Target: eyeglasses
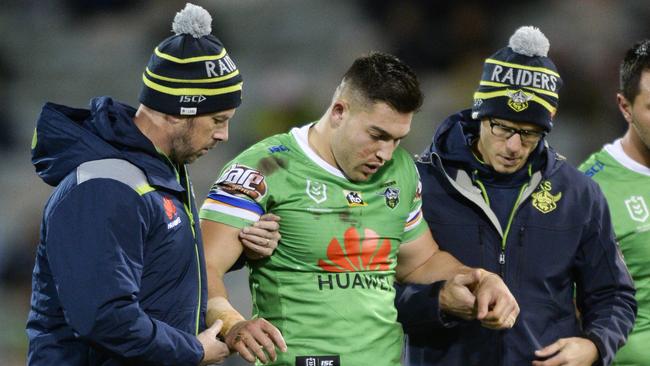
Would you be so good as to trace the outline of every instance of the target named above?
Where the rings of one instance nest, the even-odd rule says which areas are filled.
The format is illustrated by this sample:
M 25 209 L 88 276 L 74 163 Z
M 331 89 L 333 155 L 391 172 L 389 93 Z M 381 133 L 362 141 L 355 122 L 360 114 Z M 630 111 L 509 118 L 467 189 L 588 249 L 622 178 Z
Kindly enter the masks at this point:
M 493 135 L 506 140 L 510 138 L 515 134 L 519 134 L 522 144 L 529 145 L 535 144 L 548 134 L 544 131 L 539 131 L 524 129 L 518 129 L 503 125 L 497 122 L 493 119 L 489 117 L 489 121 L 491 132 Z

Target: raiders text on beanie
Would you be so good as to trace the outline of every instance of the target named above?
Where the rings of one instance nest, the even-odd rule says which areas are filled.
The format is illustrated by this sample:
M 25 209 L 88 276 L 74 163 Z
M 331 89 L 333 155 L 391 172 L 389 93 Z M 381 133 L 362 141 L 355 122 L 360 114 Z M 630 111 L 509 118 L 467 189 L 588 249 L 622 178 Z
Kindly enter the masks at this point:
M 549 41 L 539 29 L 531 26 L 521 27 L 511 36 L 508 47 L 502 48 L 489 58 L 485 60 L 483 72 L 478 90 L 474 93 L 474 101 L 471 118 L 478 119 L 485 117 L 493 117 L 500 118 L 513 122 L 527 122 L 542 126 L 546 131 L 550 131 L 552 127 L 552 120 L 556 112 L 558 104 L 558 92 L 562 85 L 562 81 L 553 62 L 547 56 L 549 45 Z
M 140 102 L 150 108 L 163 113 L 173 115 L 198 115 L 217 112 L 238 107 L 241 102 L 242 78 L 237 67 L 220 41 L 211 34 L 211 15 L 201 7 L 188 3 L 184 9 L 176 14 L 172 27 L 175 35 L 163 40 L 155 49 L 143 74 L 144 85 L 140 94 Z

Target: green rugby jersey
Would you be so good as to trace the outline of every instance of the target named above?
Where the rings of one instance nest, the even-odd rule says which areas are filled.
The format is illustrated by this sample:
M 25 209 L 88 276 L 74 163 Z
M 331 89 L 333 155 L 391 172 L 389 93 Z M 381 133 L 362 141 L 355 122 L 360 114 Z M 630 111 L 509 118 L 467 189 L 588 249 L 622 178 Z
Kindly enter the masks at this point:
M 620 349 L 615 358 L 613 365 L 650 365 L 650 213 L 648 207 L 650 200 L 650 169 L 634 161 L 623 150 L 619 139 L 611 144 L 605 145 L 602 150 L 592 155 L 578 168 L 596 181 L 603 191 L 608 203 L 616 236 L 626 263 L 635 283 L 638 306 L 638 313 L 634 327 L 625 346 Z
M 321 159 L 309 146 L 307 141 L 308 125 L 263 140 L 243 152 L 226 166 L 213 186 L 200 212 L 200 217 L 241 228 L 257 220 L 263 212 L 271 212 L 282 217 L 280 231 L 282 238 L 277 249 L 270 258 L 249 263 L 254 316 L 267 319 L 280 329 L 287 343 L 288 351 L 279 355 L 276 365 L 322 366 L 400 365 L 403 334 L 396 317 L 393 285 L 398 248 L 401 243 L 412 241 L 428 230 L 421 213 L 419 177 L 412 159 L 405 150 L 398 148 L 392 158 L 369 181 L 355 183 L 346 179 L 342 172 Z

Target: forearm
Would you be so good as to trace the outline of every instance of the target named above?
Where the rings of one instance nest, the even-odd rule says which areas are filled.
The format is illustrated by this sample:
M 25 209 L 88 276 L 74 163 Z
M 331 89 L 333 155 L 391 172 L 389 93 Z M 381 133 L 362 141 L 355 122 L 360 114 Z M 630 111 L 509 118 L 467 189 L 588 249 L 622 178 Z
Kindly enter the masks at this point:
M 241 255 L 243 248 L 239 240 L 238 234 L 240 229 L 217 222 L 208 220 L 201 220 L 201 227 L 203 235 L 206 261 L 206 267 L 208 275 L 208 302 L 206 318 L 207 324 L 210 327 L 217 320 L 223 320 L 223 325 L 219 334 L 226 335 L 235 324 L 246 319 L 228 302 L 227 290 L 223 280 L 225 274 L 233 265 Z
M 222 335 L 226 335 L 235 324 L 245 320 L 245 319 L 230 303 L 225 296 L 216 296 L 209 299 L 206 319 L 209 327 L 217 320 L 222 320 L 223 324 L 221 332 Z
M 461 263 L 449 253 L 441 250 L 438 250 L 431 255 L 428 260 L 423 263 L 412 271 L 398 278 L 399 281 L 403 283 L 426 284 L 447 280 L 458 274 L 470 273 L 471 269 Z

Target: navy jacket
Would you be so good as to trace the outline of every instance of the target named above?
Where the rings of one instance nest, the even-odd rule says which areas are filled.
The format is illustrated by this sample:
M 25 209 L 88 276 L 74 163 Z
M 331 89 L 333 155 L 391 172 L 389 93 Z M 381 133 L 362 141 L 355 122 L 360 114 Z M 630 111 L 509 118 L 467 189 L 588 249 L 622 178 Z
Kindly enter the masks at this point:
M 606 201 L 597 185 L 569 164 L 549 147 L 543 145 L 532 153 L 528 163 L 532 168 L 525 183 L 520 186 L 518 203 L 506 225 L 502 225 L 483 197 L 473 172 L 462 156 L 469 150 L 466 135 L 478 135 L 479 121 L 472 121 L 468 110 L 448 118 L 437 130 L 432 145 L 420 158 L 417 164 L 422 180 L 423 196 L 423 213 L 441 249 L 449 252 L 468 266 L 481 267 L 501 275 L 520 305 L 521 313 L 513 329 L 497 331 L 482 327 L 478 321 L 441 320 L 437 299 L 441 283 L 400 287 L 396 301 L 399 317 L 407 334 L 405 365 L 441 365 L 450 366 L 491 365 L 530 365 L 534 358 L 534 351 L 565 337 L 581 336 L 591 339 L 597 346 L 600 356 L 599 364 L 609 365 L 615 353 L 624 343 L 634 323 L 636 313 L 635 290 L 615 242 Z M 574 295 L 582 317 L 579 322 L 574 305 Z
M 32 147 L 32 161 L 39 176 L 47 183 L 56 187 L 45 206 L 33 275 L 31 305 L 27 326 L 29 342 L 28 365 L 197 365 L 203 357 L 203 350 L 195 335 L 203 329 L 207 295 L 203 252 L 195 205 L 185 166 L 175 167 L 133 124 L 134 109 L 105 97 L 92 100 L 90 110 L 74 109 L 49 103 L 45 105 L 38 121 Z

